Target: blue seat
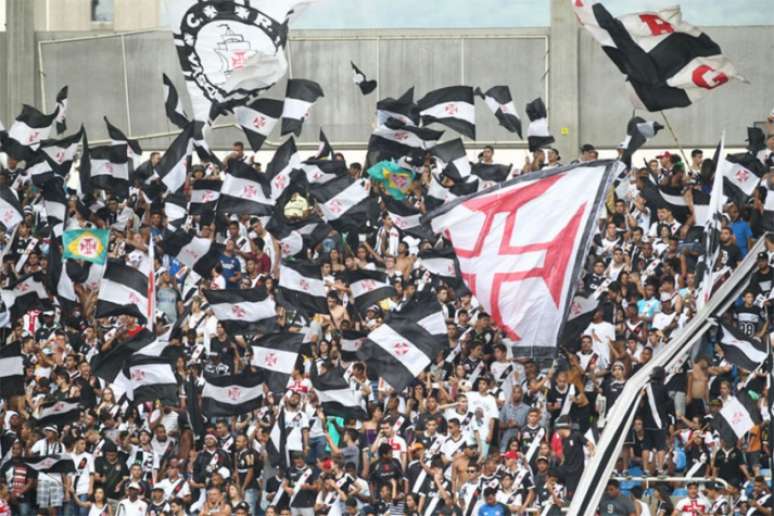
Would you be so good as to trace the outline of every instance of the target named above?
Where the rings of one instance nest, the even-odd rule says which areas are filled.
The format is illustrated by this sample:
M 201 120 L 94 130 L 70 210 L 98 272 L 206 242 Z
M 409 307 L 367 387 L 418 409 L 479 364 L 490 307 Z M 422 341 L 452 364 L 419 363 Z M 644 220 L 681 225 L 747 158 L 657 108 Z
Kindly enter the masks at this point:
M 678 488 L 673 491 L 673 492 L 671 496 L 674 497 L 684 497 L 688 496 L 688 492 L 686 488 Z

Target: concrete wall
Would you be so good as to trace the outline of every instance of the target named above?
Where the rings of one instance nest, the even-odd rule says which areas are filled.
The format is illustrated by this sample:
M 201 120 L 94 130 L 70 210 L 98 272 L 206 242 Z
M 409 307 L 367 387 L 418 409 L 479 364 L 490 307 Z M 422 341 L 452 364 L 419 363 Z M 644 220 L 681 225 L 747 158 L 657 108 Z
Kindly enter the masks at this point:
M 371 33 L 348 32 L 331 37 L 329 32 L 296 31 L 290 42 L 291 77 L 317 79 L 326 94 L 314 107 L 300 139 L 301 143 L 316 145 L 318 132 L 321 125 L 332 142 L 366 143 L 372 131 L 376 100 L 386 96 L 398 96 L 413 84 L 417 98 L 431 89 L 449 85 L 468 84 L 485 88 L 499 84 L 510 84 L 519 111 L 531 99 L 546 95 L 545 73 L 547 36 L 544 30 L 481 31 L 424 31 L 421 37 L 383 30 L 378 38 Z M 83 121 L 92 140 L 106 138 L 101 116 L 106 115 L 115 123 L 137 136 L 163 133 L 171 130 L 163 111 L 162 73 L 168 73 L 184 97 L 185 89 L 170 33 L 158 31 L 95 39 L 76 39 L 87 34 L 61 33 L 37 33 L 41 47 L 44 95 L 49 109 L 58 90 L 64 83 L 70 86 L 70 123 L 74 128 Z M 500 128 L 482 101 L 477 107 L 478 139 L 510 145 L 517 145 L 516 136 Z M 379 81 L 378 91 L 364 98 L 352 81 L 350 61 L 356 62 L 369 76 Z M 228 147 L 235 139 L 245 139 L 240 130 L 216 130 L 211 143 L 217 148 Z M 268 97 L 283 98 L 285 85 L 283 80 L 267 93 Z M 170 138 L 160 138 L 147 141 L 146 148 L 165 146 Z M 230 123 L 228 118 L 217 123 Z M 126 55 L 124 72 L 124 46 Z

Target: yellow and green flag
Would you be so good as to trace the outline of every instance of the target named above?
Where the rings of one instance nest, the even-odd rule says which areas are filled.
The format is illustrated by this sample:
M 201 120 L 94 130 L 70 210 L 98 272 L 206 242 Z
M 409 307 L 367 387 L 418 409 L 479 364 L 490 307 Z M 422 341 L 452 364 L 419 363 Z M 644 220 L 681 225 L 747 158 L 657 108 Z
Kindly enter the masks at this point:
M 105 264 L 107 257 L 107 252 L 109 240 L 109 229 L 76 229 L 65 231 L 63 235 L 64 253 L 64 259 L 83 260 L 98 264 Z
M 368 169 L 369 176 L 374 180 L 381 183 L 388 195 L 398 200 L 403 200 L 406 195 L 412 188 L 414 178 L 414 174 L 411 170 L 401 167 L 394 162 L 385 160 L 377 163 Z

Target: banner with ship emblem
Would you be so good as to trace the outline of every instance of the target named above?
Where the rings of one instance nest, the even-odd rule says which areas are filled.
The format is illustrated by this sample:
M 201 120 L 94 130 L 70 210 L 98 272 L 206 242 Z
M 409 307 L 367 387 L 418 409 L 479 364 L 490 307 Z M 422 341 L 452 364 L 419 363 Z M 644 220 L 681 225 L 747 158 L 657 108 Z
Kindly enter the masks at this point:
M 199 0 L 172 0 L 168 3 L 178 55 L 192 103 L 195 120 L 207 122 L 239 105 L 244 105 L 285 76 L 288 66 L 285 51 L 288 35 L 288 21 L 302 6 L 317 0 L 249 0 L 233 1 Z

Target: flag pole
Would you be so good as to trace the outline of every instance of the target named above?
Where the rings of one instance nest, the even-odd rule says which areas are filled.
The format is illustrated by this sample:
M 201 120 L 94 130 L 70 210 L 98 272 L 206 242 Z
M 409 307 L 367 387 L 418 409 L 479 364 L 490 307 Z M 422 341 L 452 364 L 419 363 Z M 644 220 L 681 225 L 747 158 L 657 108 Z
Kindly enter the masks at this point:
M 774 416 L 772 413 L 772 389 L 774 389 L 774 358 L 774 353 L 772 349 L 772 341 L 771 334 L 767 332 L 768 348 L 768 369 L 767 373 L 768 377 L 768 384 L 766 404 L 765 410 L 768 410 L 769 422 L 768 434 L 769 460 L 769 470 L 774 472 L 774 446 L 772 446 L 774 435 Z M 774 495 L 771 495 L 768 500 L 770 509 L 774 510 Z M 770 486 L 771 479 L 766 483 Z
M 690 165 L 689 161 L 686 155 L 683 147 L 679 140 L 677 135 L 673 128 L 664 111 L 660 111 L 660 115 L 661 114 L 666 126 L 671 134 L 676 144 L 685 163 L 685 167 L 689 167 Z

